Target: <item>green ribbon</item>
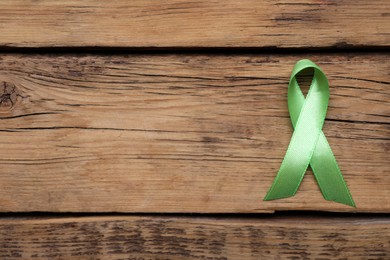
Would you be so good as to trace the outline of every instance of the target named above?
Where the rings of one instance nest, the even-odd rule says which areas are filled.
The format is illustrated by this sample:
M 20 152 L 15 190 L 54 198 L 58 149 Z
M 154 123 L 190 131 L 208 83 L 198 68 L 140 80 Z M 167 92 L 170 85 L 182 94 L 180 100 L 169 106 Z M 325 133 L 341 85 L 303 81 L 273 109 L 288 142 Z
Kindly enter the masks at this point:
M 274 200 L 294 196 L 303 178 L 307 168 L 310 165 L 324 198 L 324 199 L 356 207 L 354 202 L 342 175 L 332 151 L 322 130 L 327 110 L 329 97 L 329 87 L 327 77 L 320 68 L 310 60 L 305 59 L 297 62 L 293 69 L 288 88 L 288 107 L 294 131 L 284 158 L 276 177 L 264 200 Z M 308 68 L 314 69 L 313 79 L 308 93 L 306 99 L 303 94 L 296 79 L 297 74 Z

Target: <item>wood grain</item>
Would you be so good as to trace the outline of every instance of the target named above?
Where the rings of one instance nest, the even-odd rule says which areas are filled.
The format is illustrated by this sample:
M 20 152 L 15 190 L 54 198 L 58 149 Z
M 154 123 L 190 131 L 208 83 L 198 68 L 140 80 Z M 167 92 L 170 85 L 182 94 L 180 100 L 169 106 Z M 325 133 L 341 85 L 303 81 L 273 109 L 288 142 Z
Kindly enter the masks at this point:
M 191 1 L 169 0 L 160 1 L 130 0 L 103 1 L 91 0 L 78 1 L 74 0 L 58 1 L 54 0 L 1 0 L 0 5 L 0 47 L 72 47 L 76 46 L 89 47 L 258 47 L 294 48 L 299 47 L 335 47 L 390 46 L 390 2 L 386 0 L 344 0 L 340 1 L 328 0 L 301 0 L 285 1 L 263 0 L 215 0 L 211 1 L 201 0 Z
M 286 98 L 288 80 L 293 64 L 302 56 L 286 55 L 102 55 L 25 55 L 9 54 L 0 56 L 0 81 L 3 85 L 0 101 L 0 184 L 0 211 L 156 212 L 270 212 L 277 210 L 305 210 L 390 212 L 390 167 L 389 162 L 390 134 L 390 54 L 310 55 L 306 56 L 319 64 L 328 75 L 331 87 L 331 99 L 324 130 L 357 205 L 357 209 L 324 200 L 311 172 L 307 173 L 296 197 L 266 202 L 262 201 L 274 178 L 283 158 L 292 134 Z
M 140 260 L 153 259 L 206 259 L 215 260 L 238 259 L 246 260 L 251 259 L 388 259 L 390 255 L 390 220 L 386 218 L 321 218 L 317 217 L 261 218 L 236 218 L 156 217 L 122 217 L 96 217 L 33 219 L 22 220 L 18 219 L 0 219 L 0 258 L 5 259 L 134 259 Z

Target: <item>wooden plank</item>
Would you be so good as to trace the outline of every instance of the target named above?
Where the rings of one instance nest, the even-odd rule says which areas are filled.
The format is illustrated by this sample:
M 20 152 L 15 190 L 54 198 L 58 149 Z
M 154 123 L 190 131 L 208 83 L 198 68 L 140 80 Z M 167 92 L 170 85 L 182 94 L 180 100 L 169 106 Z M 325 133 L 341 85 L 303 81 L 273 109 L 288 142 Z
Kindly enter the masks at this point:
M 33 219 L 4 219 L 0 220 L 0 258 L 5 259 L 134 259 L 140 260 L 149 259 L 208 259 L 212 260 L 237 259 L 388 259 L 390 255 L 390 220 L 386 218 L 343 218 L 299 217 L 283 218 L 279 217 L 254 219 L 231 218 L 155 217 L 123 216 L 119 217 L 96 217 Z
M 305 210 L 390 212 L 389 176 L 390 118 L 390 69 L 389 54 L 313 55 L 306 56 L 319 64 L 328 75 L 331 86 L 331 99 L 324 130 L 357 205 L 357 209 L 324 200 L 311 173 L 307 173 L 296 197 L 266 202 L 262 201 L 274 178 L 282 160 L 291 137 L 292 129 L 287 108 L 287 86 L 292 67 L 301 56 L 285 55 L 234 55 L 230 56 L 184 55 L 105 56 L 83 55 L 25 55 L 9 54 L 0 56 L 0 81 L 4 84 L 1 97 L 0 152 L 0 211 L 161 212 L 271 212 L 275 210 Z
M 0 46 L 27 47 L 55 47 L 60 46 L 71 47 L 75 46 L 100 47 L 218 47 L 279 47 L 283 48 L 308 47 L 336 47 L 389 46 L 390 40 L 390 2 L 386 0 L 345 0 L 341 1 L 295 0 L 291 1 L 255 0 L 219 0 L 209 1 L 203 0 L 191 1 L 169 0 L 160 1 L 128 0 L 105 1 L 89 0 L 82 1 L 70 0 L 59 1 L 53 0 L 38 1 L 34 0 L 2 0 L 0 4 Z

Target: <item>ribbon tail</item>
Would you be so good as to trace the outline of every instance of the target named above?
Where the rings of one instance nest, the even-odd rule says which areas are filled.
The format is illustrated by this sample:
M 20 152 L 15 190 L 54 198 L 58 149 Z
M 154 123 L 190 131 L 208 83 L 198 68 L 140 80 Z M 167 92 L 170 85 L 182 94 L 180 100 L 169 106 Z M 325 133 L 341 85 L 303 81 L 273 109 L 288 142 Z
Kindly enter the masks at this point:
M 265 201 L 274 200 L 291 197 L 295 195 L 298 188 L 304 175 L 304 173 L 303 172 L 302 177 L 297 176 L 297 178 L 292 179 L 291 176 L 287 175 L 281 171 L 279 171 L 271 187 L 266 195 L 263 200 Z
M 351 206 L 357 208 L 348 188 L 331 149 L 323 132 L 321 132 L 320 136 L 313 154 L 310 164 L 317 182 L 325 200 L 332 201 Z
M 307 136 L 304 131 L 295 131 L 291 140 L 285 156 L 278 172 L 270 189 L 266 195 L 263 201 L 273 200 L 290 197 L 295 195 L 305 174 L 310 162 L 320 135 L 321 130 L 317 128 L 318 134 Z M 306 141 L 306 146 L 299 145 Z M 315 132 L 314 128 L 312 132 Z

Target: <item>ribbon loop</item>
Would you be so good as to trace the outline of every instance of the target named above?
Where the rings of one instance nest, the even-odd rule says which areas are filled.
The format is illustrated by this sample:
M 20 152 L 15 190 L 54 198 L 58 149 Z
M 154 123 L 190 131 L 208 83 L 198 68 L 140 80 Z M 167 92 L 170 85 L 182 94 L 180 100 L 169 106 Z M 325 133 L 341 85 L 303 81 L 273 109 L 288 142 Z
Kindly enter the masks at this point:
M 274 200 L 294 196 L 303 178 L 309 163 L 323 195 L 324 199 L 337 202 L 351 206 L 356 207 L 345 182 L 332 151 L 322 130 L 327 110 L 329 98 L 329 87 L 327 77 L 323 72 L 316 64 L 309 60 L 305 59 L 297 62 L 294 67 L 291 75 L 288 90 L 288 107 L 294 132 L 282 163 L 273 183 L 264 200 Z M 314 69 L 313 79 L 306 98 L 304 96 L 297 81 L 296 76 L 302 71 L 308 68 Z

